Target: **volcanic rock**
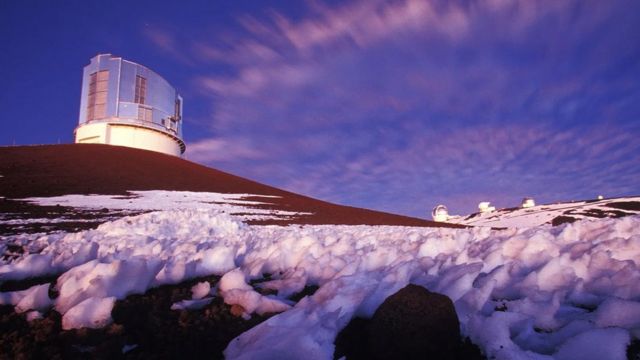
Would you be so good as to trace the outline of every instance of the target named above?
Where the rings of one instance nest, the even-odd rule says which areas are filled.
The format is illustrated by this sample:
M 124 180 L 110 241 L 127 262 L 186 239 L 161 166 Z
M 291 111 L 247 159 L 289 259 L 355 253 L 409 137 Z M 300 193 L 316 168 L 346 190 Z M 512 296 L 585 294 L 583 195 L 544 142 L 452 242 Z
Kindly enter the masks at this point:
M 452 302 L 447 296 L 431 292 L 420 286 L 410 284 L 385 300 L 375 313 L 370 323 L 368 344 L 371 350 L 370 354 L 377 359 L 456 359 L 456 349 L 460 342 L 459 322 Z

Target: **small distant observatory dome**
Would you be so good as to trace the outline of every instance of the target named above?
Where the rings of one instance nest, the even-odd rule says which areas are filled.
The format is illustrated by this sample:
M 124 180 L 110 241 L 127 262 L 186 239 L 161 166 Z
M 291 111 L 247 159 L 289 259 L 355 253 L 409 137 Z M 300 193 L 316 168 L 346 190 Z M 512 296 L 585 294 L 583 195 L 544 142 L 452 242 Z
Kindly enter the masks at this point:
M 523 198 L 521 205 L 522 208 L 528 208 L 533 207 L 535 206 L 535 202 L 533 198 L 529 197 L 524 197 L 526 198 Z
M 598 195 L 597 198 L 597 200 L 603 200 L 604 199 L 603 195 Z
M 448 210 L 446 206 L 441 204 L 435 207 L 432 211 L 432 217 L 434 221 L 441 222 L 447 221 L 449 217 Z
M 491 202 L 486 201 L 478 203 L 478 208 L 481 213 L 482 213 L 495 211 L 495 207 L 491 206 L 490 203 Z
M 100 54 L 91 59 L 90 64 L 84 68 L 79 119 L 79 124 L 75 131 L 75 143 L 96 143 L 131 147 L 155 151 L 171 155 L 180 156 L 185 152 L 186 146 L 182 138 L 182 123 L 183 99 L 165 79 L 146 67 L 110 54 Z

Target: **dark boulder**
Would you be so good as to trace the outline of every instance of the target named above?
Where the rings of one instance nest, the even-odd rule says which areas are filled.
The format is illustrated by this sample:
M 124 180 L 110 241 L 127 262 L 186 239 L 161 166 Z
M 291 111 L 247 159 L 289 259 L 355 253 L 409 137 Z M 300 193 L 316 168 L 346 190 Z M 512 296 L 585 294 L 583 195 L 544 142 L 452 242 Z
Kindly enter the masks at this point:
M 410 284 L 385 300 L 381 306 L 377 309 L 370 323 L 368 344 L 374 359 L 456 359 L 461 341 L 459 327 L 459 322 L 452 302 L 447 296 L 431 292 L 420 286 Z

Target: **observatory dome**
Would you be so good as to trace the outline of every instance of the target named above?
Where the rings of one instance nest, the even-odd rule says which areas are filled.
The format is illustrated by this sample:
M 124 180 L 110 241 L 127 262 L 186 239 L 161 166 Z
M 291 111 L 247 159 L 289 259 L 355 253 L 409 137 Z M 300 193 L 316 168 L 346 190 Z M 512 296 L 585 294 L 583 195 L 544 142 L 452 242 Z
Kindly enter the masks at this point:
M 535 202 L 533 198 L 529 197 L 524 197 L 526 198 L 523 198 L 521 205 L 522 208 L 529 208 L 535 206 Z
M 483 201 L 478 204 L 478 208 L 480 213 L 490 212 L 495 211 L 495 207 L 490 205 L 490 202 L 488 201 Z
M 446 206 L 441 204 L 435 207 L 432 211 L 432 217 L 434 221 L 441 222 L 447 221 L 449 217 L 448 210 Z
M 97 143 L 124 146 L 149 150 L 179 156 L 185 151 L 186 147 L 182 137 L 182 111 L 183 99 L 165 79 L 146 67 L 110 54 L 101 54 L 91 59 L 90 64 L 84 68 L 79 118 L 79 124 L 75 131 L 75 143 Z

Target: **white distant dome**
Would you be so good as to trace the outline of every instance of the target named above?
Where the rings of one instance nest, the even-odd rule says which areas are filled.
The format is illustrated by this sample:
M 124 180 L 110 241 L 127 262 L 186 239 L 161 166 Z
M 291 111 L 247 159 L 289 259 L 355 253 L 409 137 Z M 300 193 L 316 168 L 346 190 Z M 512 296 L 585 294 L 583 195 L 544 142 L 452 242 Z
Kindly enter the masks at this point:
M 522 208 L 529 208 L 535 206 L 535 202 L 533 198 L 529 197 L 524 197 L 526 198 L 523 198 L 521 205 Z
M 447 221 L 449 217 L 447 207 L 441 204 L 435 207 L 432 211 L 432 217 L 434 221 L 441 222 Z
M 478 204 L 478 208 L 481 213 L 494 211 L 496 207 L 490 206 L 490 202 L 486 201 L 483 202 L 481 202 Z
M 603 195 L 598 195 L 597 198 L 599 200 L 603 200 L 604 199 Z

